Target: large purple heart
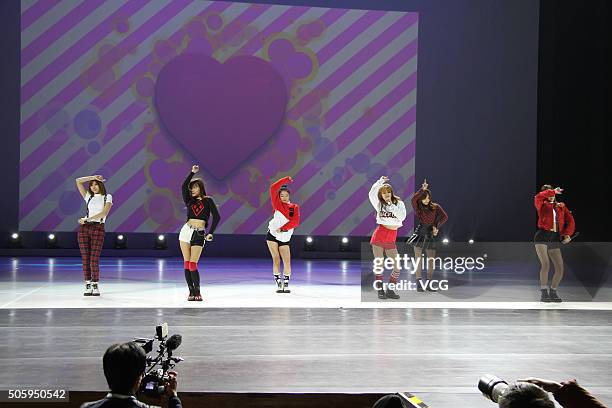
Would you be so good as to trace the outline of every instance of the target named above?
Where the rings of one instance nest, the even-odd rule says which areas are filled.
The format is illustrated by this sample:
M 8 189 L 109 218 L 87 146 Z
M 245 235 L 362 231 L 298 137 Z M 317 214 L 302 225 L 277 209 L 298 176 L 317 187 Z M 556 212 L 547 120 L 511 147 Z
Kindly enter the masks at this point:
M 159 118 L 166 130 L 199 161 L 204 168 L 220 181 L 238 167 L 278 130 L 284 117 L 287 96 L 284 82 L 281 76 L 268 62 L 257 57 L 247 56 L 233 57 L 223 64 L 208 56 L 199 54 L 182 54 L 169 61 L 161 70 L 157 79 L 155 93 L 155 103 Z

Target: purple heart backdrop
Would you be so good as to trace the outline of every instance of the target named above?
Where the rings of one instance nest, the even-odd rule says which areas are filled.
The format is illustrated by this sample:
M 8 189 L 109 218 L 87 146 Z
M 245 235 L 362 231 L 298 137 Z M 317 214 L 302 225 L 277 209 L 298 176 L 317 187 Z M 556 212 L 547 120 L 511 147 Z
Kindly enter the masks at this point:
M 269 182 L 286 175 L 293 176 L 292 201 L 301 204 L 302 219 L 299 234 L 368 235 L 374 228 L 375 218 L 367 196 L 370 185 L 381 175 L 389 175 L 397 194 L 407 202 L 414 190 L 418 13 L 336 9 L 191 0 L 154 1 L 48 0 L 22 5 L 21 80 L 20 231 L 74 231 L 85 208 L 73 181 L 78 176 L 103 173 L 114 202 L 107 229 L 125 232 L 176 232 L 184 221 L 185 213 L 179 187 L 194 162 L 199 164 L 209 194 L 214 197 L 222 215 L 219 233 L 264 233 L 271 214 L 268 193 Z M 413 228 L 410 215 L 403 230 Z

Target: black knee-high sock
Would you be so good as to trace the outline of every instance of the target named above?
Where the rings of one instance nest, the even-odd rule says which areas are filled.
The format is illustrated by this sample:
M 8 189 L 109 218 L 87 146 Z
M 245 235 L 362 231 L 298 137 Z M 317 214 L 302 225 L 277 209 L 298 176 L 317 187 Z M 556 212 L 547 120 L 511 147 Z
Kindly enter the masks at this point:
M 185 270 L 184 268 L 185 277 L 189 290 L 190 295 L 194 296 L 195 295 L 194 290 L 194 285 L 192 279 L 190 270 L 187 267 Z
M 191 271 L 191 278 L 193 283 L 194 291 L 194 292 L 196 296 L 201 294 L 200 291 L 200 276 L 199 271 L 196 269 Z

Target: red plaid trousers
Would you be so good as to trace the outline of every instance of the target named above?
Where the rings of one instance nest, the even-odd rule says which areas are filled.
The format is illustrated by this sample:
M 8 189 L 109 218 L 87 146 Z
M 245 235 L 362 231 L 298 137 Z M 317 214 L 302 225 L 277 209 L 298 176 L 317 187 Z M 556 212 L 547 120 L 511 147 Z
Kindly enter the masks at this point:
M 93 224 L 84 224 L 79 226 L 78 238 L 79 246 L 82 258 L 82 267 L 85 280 L 90 280 L 95 282 L 99 282 L 99 261 L 105 235 L 104 223 L 95 223 Z

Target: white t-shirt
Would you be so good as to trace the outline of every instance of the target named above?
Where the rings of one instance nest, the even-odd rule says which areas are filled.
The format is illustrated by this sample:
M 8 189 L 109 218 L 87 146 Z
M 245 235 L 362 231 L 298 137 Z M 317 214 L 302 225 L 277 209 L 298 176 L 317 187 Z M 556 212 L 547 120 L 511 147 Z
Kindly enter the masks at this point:
M 278 230 L 289 221 L 280 211 L 276 210 L 273 215 L 273 217 L 270 221 L 268 225 L 269 230 L 271 235 L 275 237 L 278 241 L 285 242 L 289 242 L 293 233 L 294 229 L 290 229 L 286 231 L 279 232 Z
M 83 200 L 87 203 L 89 200 L 88 208 L 89 212 L 88 213 L 90 217 L 99 213 L 103 211 L 104 205 L 104 195 L 100 194 L 95 194 L 89 201 L 91 195 L 88 191 Z M 111 194 L 106 194 L 106 203 L 113 203 Z M 104 218 L 93 221 L 100 221 L 104 222 L 105 220 Z

